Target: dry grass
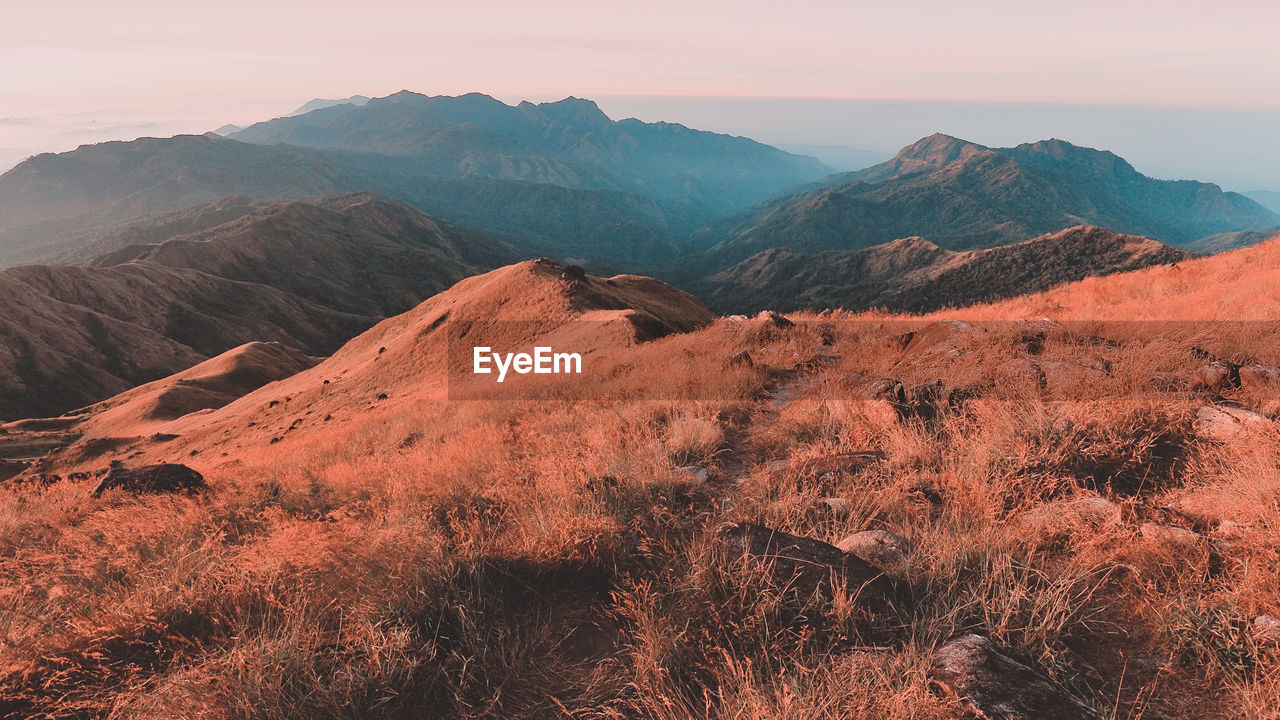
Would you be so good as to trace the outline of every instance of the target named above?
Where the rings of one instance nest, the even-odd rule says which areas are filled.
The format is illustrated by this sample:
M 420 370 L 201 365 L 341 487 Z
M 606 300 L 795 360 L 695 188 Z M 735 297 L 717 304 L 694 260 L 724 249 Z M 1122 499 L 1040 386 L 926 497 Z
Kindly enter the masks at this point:
M 1199 362 L 1187 341 L 1169 344 L 1129 326 L 1117 346 L 1082 342 L 1083 332 L 1048 337 L 1034 357 L 1017 347 L 1025 327 L 1006 325 L 954 341 L 964 352 L 906 364 L 890 329 L 841 317 L 813 318 L 790 332 L 713 327 L 619 352 L 605 382 L 571 377 L 515 402 L 440 402 L 279 445 L 210 472 L 211 492 L 195 497 L 90 496 L 86 482 L 0 489 L 0 715 L 11 717 L 389 718 L 948 718 L 958 711 L 929 692 L 926 675 L 931 650 L 958 632 L 983 631 L 1031 660 L 1110 718 L 1266 718 L 1280 705 L 1276 649 L 1251 630 L 1253 616 L 1280 612 L 1280 435 L 1263 431 L 1227 447 L 1194 438 L 1191 423 L 1201 399 L 1186 386 Z M 709 528 L 743 519 L 834 543 L 850 531 L 883 527 L 914 545 L 909 569 L 897 578 L 896 613 L 871 616 L 848 590 L 807 595 L 776 587 L 760 569 L 727 559 L 709 539 Z M 931 405 L 903 413 L 860 396 L 857 387 L 882 376 L 910 385 L 942 381 Z M 1185 543 L 1143 530 L 1133 507 L 1175 507 L 1202 533 Z M 1040 380 L 1014 360 L 1105 368 L 1086 382 Z M 847 469 L 802 472 L 824 458 L 858 453 L 879 458 Z M 1112 516 L 1070 511 L 1071 503 L 1101 496 L 1118 503 Z M 676 469 L 690 463 L 714 470 L 710 485 Z M 1238 337 L 1200 337 L 1197 346 L 1227 348 Z M 724 362 L 743 348 L 753 354 L 753 368 Z M 1239 400 L 1259 408 L 1268 398 L 1235 390 Z M 1254 359 L 1273 359 L 1274 347 L 1250 346 Z

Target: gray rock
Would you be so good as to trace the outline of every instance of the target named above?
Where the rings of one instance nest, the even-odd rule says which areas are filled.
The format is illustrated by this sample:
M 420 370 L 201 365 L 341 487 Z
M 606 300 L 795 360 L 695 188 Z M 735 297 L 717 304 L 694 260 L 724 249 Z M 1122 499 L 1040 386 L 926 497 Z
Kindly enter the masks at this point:
M 710 477 L 710 471 L 706 468 L 691 465 L 678 468 L 678 472 L 683 475 L 690 477 L 696 481 L 704 483 L 708 481 Z
M 863 531 L 849 535 L 836 544 L 837 548 L 854 555 L 876 567 L 889 572 L 900 573 L 907 569 L 911 546 L 904 538 L 885 530 L 878 529 Z
M 1007 655 L 986 637 L 971 634 L 950 641 L 936 651 L 929 673 L 931 683 L 941 694 L 956 699 L 974 715 L 985 720 L 1098 720 L 1099 716 L 1039 672 Z
M 107 472 L 94 491 L 94 496 L 99 496 L 108 490 L 119 489 L 134 493 L 154 493 L 188 491 L 193 492 L 206 488 L 206 482 L 201 474 L 184 465 L 176 464 L 160 464 L 129 469 L 114 466 Z

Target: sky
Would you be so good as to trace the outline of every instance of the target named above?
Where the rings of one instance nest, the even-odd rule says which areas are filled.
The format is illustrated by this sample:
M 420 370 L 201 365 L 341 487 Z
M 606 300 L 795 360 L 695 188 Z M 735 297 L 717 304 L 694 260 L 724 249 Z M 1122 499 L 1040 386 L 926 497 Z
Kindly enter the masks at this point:
M 961 108 L 1001 108 L 1096 108 L 1102 118 L 1114 107 L 1193 110 L 1182 123 L 1207 123 L 1206 134 L 1240 133 L 1215 121 L 1234 113 L 1261 117 L 1262 133 L 1280 110 L 1279 3 L 1258 1 L 1095 0 L 1055 3 L 1002 0 L 865 2 L 670 0 L 624 3 L 491 0 L 485 3 L 277 1 L 228 0 L 201 5 L 141 0 L 69 1 L 7 7 L 0 51 L 0 169 L 38 151 L 63 151 L 88 142 L 211 130 L 226 123 L 245 124 L 287 113 L 311 98 L 388 94 L 405 88 L 434 95 L 481 91 L 510 102 L 575 96 L 598 98 L 610 114 L 681 113 L 686 117 L 662 117 L 725 132 L 750 125 L 769 142 L 836 144 L 890 151 L 901 117 L 882 113 L 885 125 L 852 122 L 844 129 L 797 116 L 820 106 L 813 101 L 880 101 L 878 107 L 930 107 L 928 121 L 963 125 L 975 116 Z M 772 124 L 744 123 L 743 107 L 773 119 Z M 1232 161 L 1223 163 L 1222 175 L 1247 174 Z M 846 103 L 843 117 L 857 118 L 857 103 Z M 1014 123 L 1010 129 L 1035 131 L 1036 123 Z

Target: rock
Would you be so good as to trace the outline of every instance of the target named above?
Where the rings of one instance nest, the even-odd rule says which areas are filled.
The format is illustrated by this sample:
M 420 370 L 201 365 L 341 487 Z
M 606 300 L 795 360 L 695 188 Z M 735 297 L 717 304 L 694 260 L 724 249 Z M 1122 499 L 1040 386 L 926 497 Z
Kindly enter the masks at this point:
M 134 493 L 153 493 L 186 491 L 193 492 L 207 487 L 203 476 L 185 465 L 175 464 L 161 464 L 130 469 L 114 467 L 107 472 L 94 491 L 94 496 L 99 496 L 108 490 L 119 489 Z
M 853 473 L 875 464 L 887 457 L 881 450 L 839 453 L 802 460 L 778 460 L 770 462 L 767 467 L 772 472 L 804 480 L 813 479 L 827 479 L 842 473 Z
M 950 641 L 936 651 L 929 672 L 930 683 L 941 694 L 956 699 L 974 715 L 985 720 L 1098 720 L 1099 716 L 1082 703 L 1069 695 L 1046 676 L 1001 651 L 987 637 L 971 634 Z
M 1264 428 L 1272 423 L 1269 419 L 1257 413 L 1239 408 L 1228 406 L 1205 405 L 1198 409 L 1193 426 L 1194 434 L 1202 439 L 1225 443 L 1237 442 L 1245 438 L 1251 430 Z
M 1218 392 L 1241 386 L 1240 366 L 1229 362 L 1215 359 L 1199 368 L 1194 375 L 1192 382 L 1194 388 Z
M 1269 614 L 1256 616 L 1251 623 L 1255 635 L 1258 639 L 1274 642 L 1280 642 L 1280 618 Z
M 908 557 L 911 551 L 911 546 L 904 538 L 882 529 L 863 531 L 849 535 L 836 544 L 837 548 L 854 555 L 876 567 L 889 572 L 900 573 L 908 568 Z
M 755 318 L 777 328 L 788 328 L 794 326 L 793 322 L 784 316 L 776 312 L 767 310 L 759 313 Z
M 1198 533 L 1184 528 L 1148 522 L 1140 524 L 1139 533 L 1145 538 L 1165 547 L 1176 548 L 1191 548 L 1199 544 L 1201 537 Z
M 706 468 L 691 465 L 678 468 L 678 472 L 699 482 L 704 483 L 708 481 L 710 477 L 710 471 Z
M 743 350 L 733 354 L 728 358 L 727 363 L 731 366 L 755 367 L 755 364 L 753 358 L 747 351 Z
M 1273 391 L 1280 388 L 1280 367 L 1265 365 L 1252 364 L 1239 367 L 1238 371 L 1241 386 L 1253 390 Z
M 848 592 L 856 592 L 868 606 L 880 609 L 887 606 L 891 591 L 880 570 L 861 559 L 827 543 L 811 538 L 801 537 L 749 523 L 725 523 L 716 530 L 715 540 L 731 558 L 746 557 L 765 565 L 773 582 L 782 587 L 792 587 L 804 596 L 817 592 L 830 593 L 834 588 L 843 586 Z

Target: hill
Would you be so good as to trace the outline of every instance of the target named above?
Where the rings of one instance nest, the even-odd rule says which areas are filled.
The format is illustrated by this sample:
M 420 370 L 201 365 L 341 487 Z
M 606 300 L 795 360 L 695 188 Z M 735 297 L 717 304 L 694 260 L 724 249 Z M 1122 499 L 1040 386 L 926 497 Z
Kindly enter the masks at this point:
M 835 176 L 800 194 L 767 202 L 734 218 L 723 220 L 701 231 L 700 243 L 721 266 L 740 261 L 762 250 L 779 247 L 807 253 L 859 249 L 915 235 L 948 249 L 987 248 L 1017 242 L 1083 224 L 1099 225 L 1115 232 L 1146 236 L 1179 247 L 1216 233 L 1270 229 L 1280 224 L 1280 217 L 1241 195 L 1222 192 L 1217 186 L 1189 181 L 1162 181 L 1145 177 L 1116 155 L 1055 140 L 995 149 L 943 135 L 933 135 L 907 147 L 889 162 L 858 172 Z
M 897 312 L 922 312 L 1022 295 L 1089 276 L 1103 275 L 1192 258 L 1190 253 L 1145 238 L 1121 235 L 1096 227 L 1079 227 L 1021 242 L 986 250 L 952 251 L 920 238 L 903 239 L 865 249 L 805 254 L 782 248 L 764 251 L 709 279 L 704 293 L 713 307 L 742 311 L 841 308 L 852 311 L 880 308 Z
M 227 375 L 246 349 L 76 417 L 0 425 L 0 448 L 53 449 L 33 473 L 0 483 L 0 571 L 9 623 L 0 623 L 0 714 L 15 716 L 281 717 L 882 718 L 891 719 L 1156 717 L 1181 720 L 1264 718 L 1280 705 L 1277 564 L 1280 344 L 1269 323 L 1242 345 L 1239 323 L 1129 323 L 1238 316 L 1242 307 L 1275 320 L 1280 247 L 1268 245 L 1070 284 L 966 320 L 841 313 L 715 319 L 690 297 L 647 278 L 593 278 L 555 262 L 526 262 L 467 279 L 406 313 L 379 324 L 318 365 L 174 420 L 161 397 Z M 524 377 L 511 386 L 454 372 L 478 344 L 515 349 L 538 343 L 585 353 L 583 375 Z M 179 460 L 192 484 L 169 493 L 146 463 Z M 267 371 L 242 388 L 290 370 L 260 347 Z M 1086 319 L 1105 307 L 1120 324 Z
M 598 278 L 581 274 L 579 270 L 543 259 L 523 262 L 464 279 L 405 313 L 386 320 L 354 338 L 321 363 L 211 411 L 182 416 L 157 412 L 158 397 L 171 395 L 174 388 L 232 362 L 225 357 L 101 403 L 77 415 L 75 427 L 80 440 L 62 455 L 42 462 L 41 469 L 62 471 L 102 461 L 103 454 L 188 460 L 191 449 L 215 462 L 222 451 L 240 458 L 287 438 L 293 443 L 337 432 L 374 417 L 392 416 L 444 398 L 510 399 L 527 397 L 513 374 L 505 386 L 495 385 L 492 377 L 474 376 L 471 346 L 488 346 L 499 352 L 530 351 L 536 344 L 581 354 L 587 367 L 601 354 L 704 326 L 715 316 L 695 298 L 659 281 L 632 275 Z
M 1245 195 L 1273 212 L 1280 213 L 1280 192 L 1270 191 L 1254 191 L 1245 193 Z
M 160 224 L 164 227 L 212 227 L 153 243 L 129 245 L 83 266 L 26 266 L 0 271 L 0 329 L 6 352 L 0 354 L 0 417 L 10 419 L 63 412 L 190 366 L 233 347 L 253 341 L 275 341 L 314 355 L 325 355 L 383 317 L 400 312 L 458 280 L 509 259 L 511 249 L 477 235 L 436 222 L 401 203 L 359 194 L 268 205 L 224 223 L 194 215 L 187 222 Z M 121 237 L 154 238 L 154 224 L 133 233 L 123 232 Z M 208 218 L 222 218 L 224 206 L 207 206 Z

